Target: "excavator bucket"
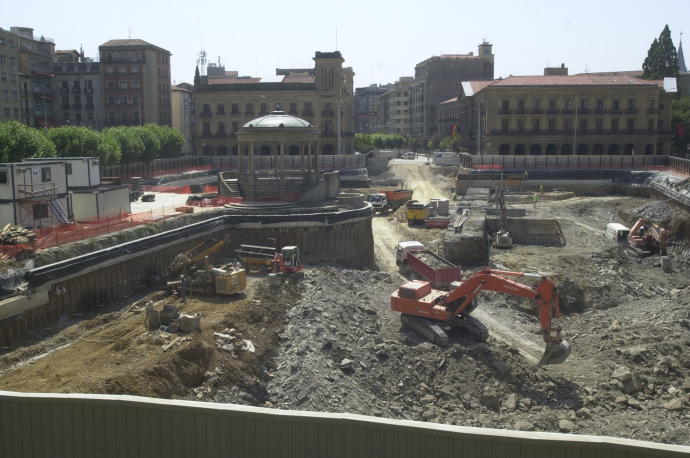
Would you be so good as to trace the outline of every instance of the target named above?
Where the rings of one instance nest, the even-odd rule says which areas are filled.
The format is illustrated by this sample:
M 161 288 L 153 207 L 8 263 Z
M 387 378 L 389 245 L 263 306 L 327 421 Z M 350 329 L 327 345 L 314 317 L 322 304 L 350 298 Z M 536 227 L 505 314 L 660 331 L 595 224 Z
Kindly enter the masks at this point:
M 547 343 L 544 354 L 538 364 L 538 365 L 542 365 L 561 364 L 567 359 L 571 352 L 571 348 L 569 343 L 564 340 L 558 344 L 554 343 Z

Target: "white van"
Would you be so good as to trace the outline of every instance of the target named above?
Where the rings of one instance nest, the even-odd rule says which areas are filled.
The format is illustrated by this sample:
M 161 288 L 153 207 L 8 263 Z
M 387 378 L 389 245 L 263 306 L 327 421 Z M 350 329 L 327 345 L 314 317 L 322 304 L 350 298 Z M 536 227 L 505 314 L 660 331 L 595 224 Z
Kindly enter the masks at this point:
M 622 242 L 626 240 L 629 233 L 630 229 L 623 225 L 618 223 L 609 223 L 606 227 L 606 239 L 617 242 Z

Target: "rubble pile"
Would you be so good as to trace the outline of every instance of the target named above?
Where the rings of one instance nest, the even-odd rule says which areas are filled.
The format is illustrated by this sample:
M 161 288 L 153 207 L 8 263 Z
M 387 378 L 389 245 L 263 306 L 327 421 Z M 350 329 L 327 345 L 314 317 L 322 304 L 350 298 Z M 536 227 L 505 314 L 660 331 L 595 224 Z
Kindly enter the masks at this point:
M 8 223 L 0 231 L 0 244 L 13 245 L 23 244 L 35 240 L 36 234 L 32 230 L 19 226 Z

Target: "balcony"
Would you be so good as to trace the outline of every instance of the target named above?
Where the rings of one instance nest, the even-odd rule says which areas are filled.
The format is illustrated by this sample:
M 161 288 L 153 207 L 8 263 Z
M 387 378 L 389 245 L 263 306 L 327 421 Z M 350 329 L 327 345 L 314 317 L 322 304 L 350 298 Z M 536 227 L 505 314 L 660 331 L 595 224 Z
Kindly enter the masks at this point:
M 313 116 L 314 114 L 313 110 L 304 110 L 302 113 L 303 116 Z
M 599 115 L 606 114 L 607 112 L 607 110 L 603 108 L 595 108 L 593 111 L 593 113 Z
M 60 88 L 60 94 L 69 94 L 70 91 L 69 88 Z
M 76 94 L 80 94 L 81 92 L 81 88 L 79 87 L 73 87 L 71 91 L 72 91 L 72 93 Z
M 322 137 L 336 137 L 337 135 L 335 131 L 331 130 L 323 130 L 322 133 Z
M 503 108 L 499 110 L 499 114 L 504 115 L 506 115 L 513 114 L 513 110 L 508 108 Z
M 527 114 L 527 110 L 524 108 L 518 108 L 515 110 L 515 114 L 517 114 L 522 115 Z
M 579 114 L 590 114 L 591 112 L 592 111 L 588 108 L 582 108 L 582 107 L 577 110 L 578 115 Z
M 212 116 L 212 112 L 208 111 L 203 111 L 198 115 L 202 118 L 208 118 Z
M 535 108 L 530 110 L 530 114 L 543 114 L 543 110 L 540 108 Z
M 550 108 L 546 109 L 546 114 L 552 115 L 559 114 L 560 112 L 560 110 L 556 108 Z
M 650 108 L 646 110 L 647 114 L 658 114 L 659 112 L 659 110 L 655 108 Z
M 248 115 L 254 116 L 252 115 L 256 114 L 252 111 L 245 111 L 246 112 L 243 114 Z
M 620 114 L 623 112 L 618 108 L 614 107 L 608 112 L 611 114 Z
M 540 131 L 530 130 L 504 129 L 491 130 L 490 135 L 503 136 L 572 136 L 576 134 L 578 137 L 593 136 L 638 136 L 642 135 L 661 136 L 673 135 L 673 131 L 663 130 L 624 130 L 618 129 L 602 130 L 592 129 L 582 130 L 578 129 L 576 132 L 573 128 L 569 129 L 539 130 Z
M 73 104 L 72 108 L 74 109 L 72 110 L 80 110 L 82 109 L 82 105 L 80 104 Z
M 568 115 L 573 115 L 575 114 L 575 110 L 574 109 L 566 108 L 561 110 L 561 114 Z
M 639 110 L 635 108 L 628 108 L 625 110 L 625 114 L 638 114 Z
M 84 88 L 84 92 L 87 94 L 92 94 L 93 92 L 93 87 L 88 87 L 88 86 Z
M 324 117 L 333 117 L 335 114 L 336 113 L 332 110 L 322 110 L 321 115 Z

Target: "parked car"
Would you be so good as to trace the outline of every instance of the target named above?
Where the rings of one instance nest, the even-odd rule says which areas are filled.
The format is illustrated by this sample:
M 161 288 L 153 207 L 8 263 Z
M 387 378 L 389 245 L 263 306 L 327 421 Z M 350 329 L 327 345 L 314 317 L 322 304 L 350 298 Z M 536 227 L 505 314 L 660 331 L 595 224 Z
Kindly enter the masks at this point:
M 404 153 L 401 157 L 403 159 L 407 159 L 409 160 L 416 159 L 417 155 L 416 153 L 412 152 L 406 152 L 408 153 Z

